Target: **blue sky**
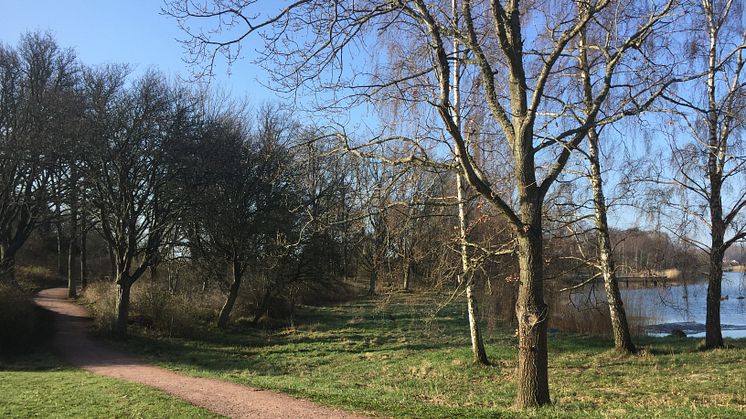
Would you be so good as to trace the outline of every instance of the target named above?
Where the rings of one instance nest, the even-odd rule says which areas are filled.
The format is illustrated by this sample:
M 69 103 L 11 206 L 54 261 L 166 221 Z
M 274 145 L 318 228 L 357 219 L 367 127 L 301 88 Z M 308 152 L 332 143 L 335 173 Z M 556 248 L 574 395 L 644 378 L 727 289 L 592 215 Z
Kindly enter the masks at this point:
M 136 74 L 152 67 L 156 67 L 170 76 L 189 77 L 189 66 L 183 62 L 184 53 L 176 39 L 184 37 L 174 20 L 160 14 L 161 0 L 127 0 L 123 1 L 103 0 L 38 0 L 33 2 L 5 0 L 0 0 L 0 40 L 5 44 L 16 45 L 21 34 L 30 31 L 50 31 L 62 47 L 73 47 L 83 62 L 91 65 L 105 63 L 127 63 L 132 64 Z M 217 69 L 214 84 L 236 96 L 246 96 L 255 104 L 276 99 L 275 94 L 256 82 L 267 78 L 261 69 L 250 62 L 253 49 L 246 45 L 243 51 L 244 59 L 233 65 L 229 76 L 223 66 Z M 256 41 L 255 37 L 247 42 Z

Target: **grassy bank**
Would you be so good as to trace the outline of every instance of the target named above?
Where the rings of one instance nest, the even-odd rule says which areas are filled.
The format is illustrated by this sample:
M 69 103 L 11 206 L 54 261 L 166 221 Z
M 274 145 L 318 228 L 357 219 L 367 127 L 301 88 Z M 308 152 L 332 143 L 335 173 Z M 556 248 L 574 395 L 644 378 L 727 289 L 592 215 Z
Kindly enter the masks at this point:
M 131 350 L 142 354 L 168 368 L 197 376 L 215 377 L 253 386 L 287 392 L 324 404 L 386 416 L 409 417 L 525 417 L 527 413 L 514 411 L 511 406 L 515 394 L 513 373 L 516 365 L 516 341 L 510 330 L 488 331 L 487 349 L 494 366 L 480 367 L 471 364 L 464 312 L 460 304 L 452 304 L 433 316 L 437 297 L 410 296 L 395 297 L 389 301 L 374 300 L 327 308 L 304 307 L 296 320 L 297 328 L 272 331 L 241 329 L 218 332 L 207 328 L 199 332 L 200 338 L 183 339 L 158 336 L 143 329 L 135 329 L 133 338 L 124 344 Z M 695 339 L 637 339 L 644 349 L 640 356 L 622 357 L 612 351 L 612 343 L 604 338 L 557 333 L 550 336 L 550 383 L 554 405 L 527 414 L 544 417 L 693 417 L 743 417 L 746 412 L 746 341 L 729 341 L 731 349 L 699 353 Z
M 93 417 L 108 418 L 213 418 L 217 416 L 146 386 L 128 383 L 113 379 L 97 376 L 82 370 L 69 367 L 49 353 L 42 352 L 10 359 L 0 360 L 0 418 L 26 418 L 30 417 L 55 418 L 89 418 Z

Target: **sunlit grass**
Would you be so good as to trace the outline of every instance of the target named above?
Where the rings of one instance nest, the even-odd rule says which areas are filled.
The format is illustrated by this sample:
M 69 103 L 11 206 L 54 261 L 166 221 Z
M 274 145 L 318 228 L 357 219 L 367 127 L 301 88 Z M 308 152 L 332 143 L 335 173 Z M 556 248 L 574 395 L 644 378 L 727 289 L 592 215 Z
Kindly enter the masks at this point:
M 612 342 L 607 339 L 589 336 L 556 334 L 550 337 L 550 384 L 554 405 L 531 412 L 518 412 L 511 408 L 515 394 L 516 341 L 510 329 L 487 331 L 487 351 L 493 366 L 483 367 L 472 365 L 464 310 L 460 304 L 452 304 L 434 315 L 436 296 L 420 297 L 409 295 L 396 297 L 386 304 L 376 301 L 366 301 L 342 306 L 325 308 L 304 307 L 296 320 L 297 328 L 268 331 L 246 329 L 221 332 L 205 329 L 201 339 L 164 338 L 139 330 L 126 345 L 132 350 L 146 355 L 168 368 L 197 376 L 215 377 L 253 386 L 282 391 L 316 401 L 357 411 L 397 417 L 493 417 L 497 416 L 602 417 L 713 417 L 743 417 L 746 412 L 746 346 L 743 341 L 728 341 L 732 349 L 698 352 L 696 339 L 637 339 L 643 350 L 639 356 L 621 356 L 614 352 Z
M 0 417 L 5 418 L 167 418 L 208 418 L 219 417 L 171 396 L 143 385 L 129 383 L 114 379 L 97 376 L 82 370 L 69 367 L 63 364 L 55 357 L 47 353 L 38 353 L 0 362 Z

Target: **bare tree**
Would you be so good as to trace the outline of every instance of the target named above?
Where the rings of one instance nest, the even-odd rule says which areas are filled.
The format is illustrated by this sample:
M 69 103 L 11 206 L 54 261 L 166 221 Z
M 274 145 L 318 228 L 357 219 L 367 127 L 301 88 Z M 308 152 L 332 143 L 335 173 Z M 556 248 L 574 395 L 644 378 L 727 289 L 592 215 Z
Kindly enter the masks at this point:
M 199 163 L 195 165 L 199 173 L 192 177 L 188 185 L 190 206 L 188 214 L 194 231 L 189 239 L 192 250 L 199 248 L 198 256 L 203 257 L 209 253 L 213 254 L 210 260 L 229 266 L 231 281 L 227 297 L 218 317 L 217 326 L 222 328 L 226 326 L 237 299 L 244 275 L 249 269 L 256 269 L 262 253 L 266 253 L 271 243 L 286 224 L 292 201 L 290 197 L 293 185 L 286 172 L 292 162 L 286 145 L 293 134 L 294 125 L 285 113 L 279 112 L 276 107 L 266 106 L 259 111 L 257 128 L 251 130 L 241 115 L 221 114 L 205 125 L 196 158 Z
M 51 182 L 58 165 L 60 151 L 58 145 L 70 132 L 67 122 L 74 107 L 70 100 L 74 96 L 77 68 L 75 55 L 69 50 L 62 50 L 49 34 L 31 33 L 23 36 L 17 49 L 0 45 L 0 183 L 1 187 L 0 194 L 0 278 L 14 279 L 16 255 L 38 224 L 49 214 L 48 207 Z
M 690 23 L 694 33 L 683 46 L 683 52 L 689 55 L 691 66 L 683 70 L 689 75 L 703 74 L 699 79 L 682 84 L 677 91 L 668 93 L 667 98 L 676 108 L 676 116 L 684 127 L 684 134 L 672 140 L 672 158 L 674 165 L 673 183 L 685 192 L 685 201 L 671 203 L 699 226 L 706 226 L 709 244 L 697 239 L 699 230 L 687 239 L 709 255 L 706 331 L 705 346 L 709 348 L 723 347 L 720 319 L 720 307 L 723 257 L 728 248 L 746 238 L 746 222 L 741 213 L 746 204 L 746 190 L 743 186 L 746 175 L 746 160 L 742 135 L 745 121 L 746 97 L 744 74 L 746 39 L 743 24 L 743 7 L 740 2 L 729 0 L 701 0 Z
M 332 97 L 332 107 L 340 107 L 372 99 L 397 98 L 405 102 L 431 107 L 449 138 L 449 143 L 457 154 L 461 172 L 470 185 L 507 218 L 517 238 L 520 273 L 517 309 L 519 346 L 517 407 L 522 408 L 550 403 L 547 368 L 547 307 L 544 298 L 542 210 L 547 193 L 573 153 L 592 126 L 608 123 L 622 116 L 598 113 L 612 90 L 623 90 L 623 102 L 633 109 L 645 102 L 649 88 L 644 81 L 632 79 L 620 85 L 613 82 L 620 64 L 628 53 L 639 51 L 638 47 L 670 13 L 673 1 L 653 2 L 642 11 L 627 1 L 599 0 L 587 2 L 557 1 L 551 12 L 532 5 L 524 6 L 517 0 L 491 2 L 463 0 L 458 24 L 444 4 L 422 0 L 389 2 L 377 1 L 338 1 L 298 0 L 270 15 L 258 13 L 255 2 L 213 1 L 198 5 L 184 0 L 168 2 L 167 11 L 177 18 L 182 28 L 191 36 L 185 43 L 196 62 L 206 63 L 208 71 L 219 53 L 235 59 L 238 45 L 254 32 L 262 32 L 265 43 L 265 61 L 279 86 L 293 91 L 300 87 L 341 93 Z M 483 169 L 473 157 L 473 149 L 456 120 L 450 93 L 454 56 L 449 38 L 458 38 L 464 50 L 461 55 L 469 58 L 470 81 L 465 89 L 473 94 L 473 104 L 488 107 L 490 123 L 511 149 L 509 165 L 514 169 L 515 206 L 510 197 L 500 195 Z M 609 39 L 613 52 L 603 68 L 598 69 L 592 109 L 578 123 L 564 104 L 578 102 L 576 94 L 564 90 L 566 70 L 575 65 L 567 54 L 581 30 L 594 21 L 610 20 L 626 23 L 616 26 L 615 36 Z M 381 31 L 416 40 L 398 51 L 386 51 L 388 55 L 377 65 L 389 71 L 371 71 L 369 61 L 347 59 L 366 46 Z M 430 161 L 422 144 L 428 137 L 412 138 L 413 149 L 409 161 Z M 426 59 L 413 63 L 415 49 L 427 50 Z M 195 21 L 218 25 L 203 30 L 191 26 Z M 613 4 L 614 13 L 603 13 Z
M 159 258 L 160 247 L 173 228 L 177 217 L 182 209 L 177 178 L 181 162 L 177 155 L 182 150 L 181 143 L 193 133 L 192 105 L 184 92 L 168 87 L 160 75 L 149 73 L 128 88 L 124 87 L 126 71 L 119 68 L 108 68 L 89 74 L 86 81 L 91 103 L 89 132 L 91 133 L 92 149 L 88 156 L 86 177 L 90 190 L 90 202 L 96 207 L 96 216 L 104 237 L 112 249 L 118 290 L 116 320 L 113 331 L 120 336 L 126 335 L 131 287 Z

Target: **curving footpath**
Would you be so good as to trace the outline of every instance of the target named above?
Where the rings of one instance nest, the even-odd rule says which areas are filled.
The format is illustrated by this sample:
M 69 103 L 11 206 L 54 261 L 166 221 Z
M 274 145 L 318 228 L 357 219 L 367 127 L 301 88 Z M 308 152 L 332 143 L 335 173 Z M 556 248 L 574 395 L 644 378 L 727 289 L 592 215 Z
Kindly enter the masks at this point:
M 363 418 L 340 410 L 318 406 L 308 401 L 297 399 L 284 394 L 261 390 L 218 380 L 185 376 L 160 367 L 150 365 L 135 357 L 113 349 L 94 340 L 90 335 L 92 324 L 90 313 L 83 307 L 68 301 L 66 288 L 52 288 L 40 292 L 35 299 L 37 304 L 55 314 L 55 326 L 56 332 L 52 341 L 53 349 L 67 361 L 76 366 L 96 374 L 148 385 L 218 414 L 234 418 L 297 418 L 301 419 L 332 418 Z

